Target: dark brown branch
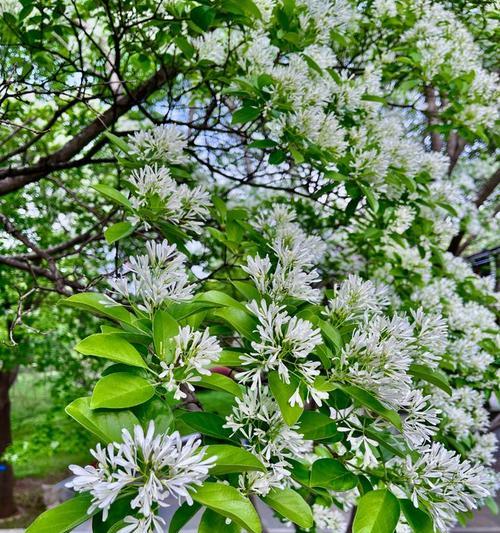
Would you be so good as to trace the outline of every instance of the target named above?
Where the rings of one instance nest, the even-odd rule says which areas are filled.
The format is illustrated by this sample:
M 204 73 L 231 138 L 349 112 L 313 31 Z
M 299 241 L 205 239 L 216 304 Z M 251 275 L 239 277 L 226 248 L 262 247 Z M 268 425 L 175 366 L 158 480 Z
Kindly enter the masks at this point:
M 451 132 L 447 144 L 447 151 L 449 158 L 450 163 L 448 169 L 448 175 L 451 175 L 457 163 L 459 158 L 463 151 L 466 145 L 465 140 L 459 136 L 457 132 Z
M 428 123 L 431 129 L 430 133 L 431 141 L 431 146 L 432 150 L 437 152 L 441 152 L 443 147 L 443 141 L 440 134 L 438 132 L 433 130 L 433 126 L 437 125 L 439 123 L 438 116 L 438 110 L 436 100 L 436 94 L 434 88 L 430 86 L 426 86 L 424 90 L 425 100 L 427 105 L 426 114 L 428 118 Z
M 126 113 L 138 103 L 146 99 L 163 85 L 167 80 L 171 79 L 177 74 L 173 68 L 161 68 L 148 80 L 135 90 L 118 98 L 115 103 L 57 151 L 46 157 L 42 158 L 23 173 L 19 175 L 19 170 L 9 168 L 0 170 L 0 196 L 15 191 L 30 183 L 38 181 L 51 172 L 58 169 L 66 164 L 86 146 L 94 140 L 103 132 L 115 123 L 117 119 Z
M 59 277 L 49 270 L 41 267 L 35 266 L 27 262 L 4 256 L 0 256 L 0 264 L 2 264 L 22 270 L 31 273 L 34 277 L 41 276 L 55 283 L 55 288 L 58 293 L 65 295 L 70 295 L 74 292 L 68 289 L 70 288 L 79 292 L 86 288 L 78 282 L 65 279 L 61 280 Z
M 475 202 L 475 206 L 480 207 L 495 190 L 500 183 L 500 166 L 495 172 L 483 185 L 478 193 Z
M 493 193 L 500 182 L 500 166 L 483 185 L 479 191 L 475 200 L 474 203 L 476 207 L 480 207 L 489 197 Z M 467 242 L 463 245 L 461 245 L 465 233 L 461 231 L 451 240 L 448 250 L 455 255 L 460 255 L 471 242 Z

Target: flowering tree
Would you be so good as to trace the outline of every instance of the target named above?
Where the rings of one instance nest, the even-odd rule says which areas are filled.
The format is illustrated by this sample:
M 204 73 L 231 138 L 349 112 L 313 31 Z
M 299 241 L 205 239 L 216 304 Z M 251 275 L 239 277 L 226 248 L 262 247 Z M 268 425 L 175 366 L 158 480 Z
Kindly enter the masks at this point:
M 75 292 L 64 303 L 102 317 L 101 331 L 77 342 L 76 352 L 110 362 L 90 394 L 69 404 L 67 413 L 96 436 L 95 465 L 70 467 L 75 475 L 70 485 L 80 495 L 40 516 L 27 531 L 69 531 L 91 515 L 94 531 L 178 531 L 203 507 L 199 531 L 263 531 L 255 505 L 259 498 L 300 531 L 351 528 L 354 532 L 445 531 L 480 506 L 492 503 L 497 482 L 491 466 L 496 445 L 485 404 L 498 387 L 496 297 L 490 280 L 479 279 L 457 254 L 472 245 L 484 226 L 494 230 L 495 190 L 499 177 L 493 163 L 496 84 L 492 41 L 494 15 L 487 2 L 481 12 L 470 2 L 275 0 L 180 1 L 74 5 L 67 7 L 54 2 L 43 8 L 28 1 L 17 18 L 6 8 L 3 22 L 12 34 L 24 29 L 27 38 L 3 98 L 19 104 L 23 90 L 36 95 L 40 77 L 47 76 L 64 102 L 76 79 L 90 83 L 71 105 L 48 101 L 49 125 L 45 133 L 10 138 L 9 165 L 0 171 L 0 191 L 11 194 L 62 169 L 76 168 L 93 187 L 82 192 L 100 207 L 110 204 L 97 228 L 58 247 L 77 252 L 75 242 L 96 243 L 91 235 L 105 227 L 106 244 L 95 246 L 91 262 L 102 256 L 100 271 L 110 275 L 100 291 L 81 291 L 85 285 L 58 257 L 25 238 L 31 257 L 0 256 L 1 262 L 45 278 L 61 292 Z M 87 125 L 68 140 L 59 138 L 51 127 L 62 115 Z M 181 504 L 168 525 L 159 513 L 174 497 Z M 3 121 L 26 120 L 23 106 L 13 104 Z M 55 44 L 46 42 L 41 28 L 50 14 Z M 44 140 L 49 154 L 33 159 L 29 148 Z M 31 54 L 40 62 L 36 75 L 22 66 Z M 6 220 L 6 232 L 23 243 L 23 234 Z M 351 524 L 345 524 L 341 511 L 351 510 Z M 68 62 L 68 49 L 79 60 Z M 88 169 L 99 169 L 97 180 Z

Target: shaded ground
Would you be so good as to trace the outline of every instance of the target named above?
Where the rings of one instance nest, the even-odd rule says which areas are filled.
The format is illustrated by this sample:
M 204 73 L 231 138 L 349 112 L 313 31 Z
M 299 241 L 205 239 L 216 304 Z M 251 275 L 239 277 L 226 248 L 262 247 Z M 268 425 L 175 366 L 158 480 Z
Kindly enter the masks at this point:
M 44 495 L 45 489 L 42 485 L 53 484 L 59 481 L 67 475 L 66 471 L 54 475 L 43 478 L 26 478 L 16 480 L 15 494 L 15 498 L 18 509 L 18 514 L 12 518 L 0 520 L 0 528 L 6 529 L 11 528 L 20 528 L 25 527 L 31 523 L 39 514 L 45 510 Z

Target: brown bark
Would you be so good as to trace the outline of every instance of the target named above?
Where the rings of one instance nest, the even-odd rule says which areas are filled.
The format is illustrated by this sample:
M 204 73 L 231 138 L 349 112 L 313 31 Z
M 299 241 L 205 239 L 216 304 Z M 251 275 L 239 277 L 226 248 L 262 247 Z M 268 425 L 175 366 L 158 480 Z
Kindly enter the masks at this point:
M 495 190 L 500 183 L 500 166 L 483 185 L 480 190 L 474 202 L 476 207 L 480 207 Z M 461 245 L 464 234 L 461 230 L 451 241 L 448 250 L 455 255 L 460 255 L 466 247 Z
M 456 132 L 451 132 L 447 144 L 447 151 L 450 161 L 448 171 L 448 175 L 450 175 L 454 169 L 466 145 L 465 140 L 459 136 Z
M 0 458 L 3 454 L 8 446 L 12 443 L 12 439 L 10 413 L 11 405 L 9 395 L 10 389 L 14 383 L 17 375 L 17 369 L 0 372 Z M 0 459 L 0 514 L 0 518 L 5 518 L 13 515 L 17 511 L 14 499 L 14 473 L 11 465 L 5 462 Z
M 347 525 L 346 532 L 344 533 L 352 533 L 353 529 L 354 520 L 357 508 L 356 506 L 353 506 L 350 513 L 349 521 Z
M 436 94 L 434 88 L 430 86 L 426 86 L 424 90 L 426 104 L 427 104 L 426 114 L 428 119 L 428 123 L 431 128 L 439 123 L 438 114 L 438 109 L 436 101 Z M 443 141 L 441 136 L 438 132 L 431 129 L 430 133 L 431 141 L 431 145 L 432 151 L 441 152 L 443 148 Z
M 480 190 L 476 199 L 475 202 L 476 207 L 481 206 L 491 194 L 495 191 L 496 187 L 500 184 L 500 166 L 495 172 L 484 184 Z
M 115 103 L 88 125 L 57 151 L 46 157 L 41 158 L 38 162 L 30 166 L 21 168 L 10 168 L 0 169 L 0 196 L 19 189 L 27 184 L 38 181 L 53 171 L 57 170 L 80 152 L 103 132 L 110 127 L 123 115 L 136 105 L 143 102 L 170 79 L 176 75 L 176 71 L 172 69 L 161 68 L 146 82 L 133 91 L 117 98 Z

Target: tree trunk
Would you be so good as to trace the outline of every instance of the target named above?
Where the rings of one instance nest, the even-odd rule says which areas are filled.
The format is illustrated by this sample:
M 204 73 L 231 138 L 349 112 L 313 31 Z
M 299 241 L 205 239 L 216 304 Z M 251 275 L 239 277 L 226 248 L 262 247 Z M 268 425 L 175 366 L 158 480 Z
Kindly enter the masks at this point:
M 11 405 L 9 395 L 9 390 L 14 383 L 17 375 L 17 368 L 9 371 L 0 371 L 0 458 L 8 446 L 12 443 L 11 424 L 10 415 Z M 5 462 L 0 459 L 0 518 L 5 518 L 11 516 L 16 513 L 16 508 L 14 500 L 14 473 L 11 465 Z
M 344 533 L 352 533 L 353 529 L 353 525 L 356 512 L 357 508 L 356 506 L 353 506 L 351 510 L 349 520 L 346 528 L 346 532 Z

